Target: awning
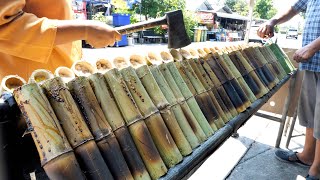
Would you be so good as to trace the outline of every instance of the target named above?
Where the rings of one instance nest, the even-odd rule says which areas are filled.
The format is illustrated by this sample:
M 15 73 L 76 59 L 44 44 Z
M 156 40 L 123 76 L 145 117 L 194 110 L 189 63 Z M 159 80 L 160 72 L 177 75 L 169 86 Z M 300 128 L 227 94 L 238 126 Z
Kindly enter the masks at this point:
M 231 14 L 219 12 L 215 12 L 218 17 L 225 18 L 233 19 L 242 20 L 246 20 L 246 21 L 250 19 L 247 17 L 236 14 Z

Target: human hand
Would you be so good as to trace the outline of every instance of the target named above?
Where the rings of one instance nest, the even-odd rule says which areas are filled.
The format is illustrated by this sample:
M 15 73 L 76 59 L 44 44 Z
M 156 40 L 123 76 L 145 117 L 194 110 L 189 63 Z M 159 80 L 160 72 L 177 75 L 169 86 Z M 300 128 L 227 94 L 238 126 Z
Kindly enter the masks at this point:
M 310 45 L 307 45 L 303 47 L 296 51 L 293 57 L 294 60 L 298 63 L 302 62 L 306 62 L 317 52 L 316 49 L 317 48 L 314 48 L 312 44 L 308 44 Z
M 265 23 L 260 26 L 257 32 L 257 35 L 262 38 L 266 38 L 266 37 L 270 38 L 274 36 L 274 28 L 275 24 L 274 21 L 276 20 L 270 20 L 270 21 Z
M 85 34 L 85 38 L 86 42 L 93 46 L 93 47 L 98 48 L 105 47 L 110 45 L 110 46 L 114 45 L 115 42 L 121 40 L 121 34 L 114 29 L 114 28 L 103 23 L 98 21 L 88 21 L 88 23 L 86 26 Z

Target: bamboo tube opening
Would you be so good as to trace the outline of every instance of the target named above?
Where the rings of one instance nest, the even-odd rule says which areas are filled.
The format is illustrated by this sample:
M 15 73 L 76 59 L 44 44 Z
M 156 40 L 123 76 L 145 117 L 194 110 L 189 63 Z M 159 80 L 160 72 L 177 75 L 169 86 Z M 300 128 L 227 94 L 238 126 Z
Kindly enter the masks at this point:
M 34 71 L 33 71 L 29 79 L 28 83 L 40 83 L 45 81 L 46 80 L 54 78 L 54 76 L 50 71 L 43 69 L 39 69 Z
M 10 75 L 6 76 L 2 79 L 1 84 L 1 90 L 10 92 L 13 93 L 14 89 L 15 89 L 27 83 L 26 82 L 22 77 L 21 77 L 17 75 Z M 1 91 L 0 92 L 1 94 Z
M 204 50 L 200 49 L 198 49 L 198 52 L 201 57 L 205 57 L 207 54 Z
M 83 76 L 87 77 L 90 76 L 90 75 L 95 73 L 96 69 L 88 62 L 81 60 L 82 61 L 77 61 L 73 64 L 71 68 L 72 70 L 75 74 L 75 75 L 79 77 L 79 76 Z
M 142 66 L 147 64 L 145 63 L 149 60 L 147 60 L 148 58 L 144 56 L 140 55 L 131 55 L 130 57 L 130 61 L 131 65 L 135 68 L 141 67 Z
M 193 58 L 193 56 L 189 51 L 184 49 L 180 49 L 180 54 L 184 57 L 182 58 L 189 59 Z
M 203 47 L 204 52 L 208 54 L 212 53 L 211 52 L 211 50 L 210 49 L 205 47 L 204 49 Z
M 62 67 L 58 67 L 55 71 L 55 76 L 60 77 L 61 77 L 64 83 L 66 83 L 70 81 L 75 78 L 75 74 L 74 73 L 70 68 L 61 66 Z
M 165 51 L 161 52 L 160 54 L 163 61 L 173 61 L 174 60 L 173 56 L 169 53 Z
M 127 60 L 123 57 L 116 57 L 113 61 L 113 62 L 116 67 L 116 68 L 121 69 L 128 67 L 129 67 L 129 64 Z
M 162 60 L 161 56 L 157 53 L 153 52 L 149 52 L 148 55 L 147 61 L 148 65 L 157 65 L 161 64 L 163 60 Z
M 107 71 L 111 69 L 113 69 L 113 65 L 112 64 L 109 60 L 105 59 L 101 59 L 97 60 L 95 64 L 96 64 L 97 71 L 101 73 L 105 73 Z
M 182 55 L 180 54 L 178 50 L 174 49 L 171 49 L 170 52 L 175 61 L 182 61 L 183 59 Z
M 193 56 L 197 58 L 199 58 L 199 53 L 194 49 L 190 48 L 189 51 L 189 53 Z

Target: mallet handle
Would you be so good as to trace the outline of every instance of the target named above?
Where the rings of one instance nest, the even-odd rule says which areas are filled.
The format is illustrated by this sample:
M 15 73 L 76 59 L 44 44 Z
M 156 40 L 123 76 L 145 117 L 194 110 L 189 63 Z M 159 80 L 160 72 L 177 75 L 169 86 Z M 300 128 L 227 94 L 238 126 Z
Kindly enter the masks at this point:
M 165 15 L 164 17 L 151 20 L 128 25 L 115 28 L 119 33 L 123 35 L 139 31 L 146 29 L 149 29 L 158 26 L 162 25 L 167 24 L 167 19 Z

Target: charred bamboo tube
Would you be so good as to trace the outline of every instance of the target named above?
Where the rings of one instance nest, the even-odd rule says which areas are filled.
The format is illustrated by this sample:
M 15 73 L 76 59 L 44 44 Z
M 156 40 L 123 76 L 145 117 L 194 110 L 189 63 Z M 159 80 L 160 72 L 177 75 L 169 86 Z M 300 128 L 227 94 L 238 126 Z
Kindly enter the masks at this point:
M 265 76 L 267 85 L 268 85 L 268 88 L 271 89 L 276 85 L 275 78 L 271 72 L 269 71 L 264 62 L 259 59 L 258 58 L 256 53 L 255 55 L 254 49 L 251 47 L 244 49 L 244 51 L 248 57 L 251 63 L 256 64 L 255 66 L 260 67 L 258 68 L 262 71 L 261 75 L 262 74 Z
M 219 94 L 220 92 L 224 92 L 222 90 L 222 88 L 224 88 L 229 97 L 236 109 L 238 113 L 243 112 L 246 108 L 243 104 L 243 102 L 236 90 L 233 86 L 231 82 L 231 81 L 233 78 L 223 67 L 222 68 L 220 63 L 217 62 L 219 61 L 216 56 L 212 55 L 214 54 L 209 54 L 207 61 L 208 65 L 210 66 L 212 70 L 216 75 L 221 83 Z M 225 95 L 220 95 L 223 96 Z
M 250 101 L 252 104 L 256 99 L 256 97 L 255 96 L 248 85 L 245 81 L 241 74 L 240 73 L 233 63 L 229 56 L 225 53 L 222 53 L 224 52 L 218 50 L 218 51 L 222 56 L 225 61 L 225 62 L 231 71 L 234 77 L 238 80 L 239 84 Z
M 229 56 L 232 61 L 236 67 L 242 75 L 244 79 L 247 83 L 254 94 L 255 94 L 256 98 L 261 98 L 265 93 L 266 95 L 267 91 L 265 87 L 258 77 L 255 73 L 253 69 L 244 58 L 240 52 L 234 51 L 229 53 Z
M 274 76 L 273 82 L 277 84 L 279 83 L 279 79 L 277 78 L 277 74 L 273 68 L 264 57 L 258 48 L 259 47 L 252 47 L 254 53 L 259 61 L 263 62 L 265 68 L 266 74 L 270 74 L 269 73 Z
M 80 107 L 88 125 L 93 135 L 102 155 L 110 170 L 115 179 L 133 179 L 133 178 L 129 169 L 121 152 L 120 147 L 113 133 L 111 128 L 104 115 L 102 111 L 91 87 L 88 79 L 84 77 L 78 77 L 68 83 L 68 86 L 72 95 L 77 102 Z
M 63 81 L 64 82 L 66 83 L 70 81 L 75 78 L 75 75 L 73 71 L 69 68 L 61 66 L 62 67 L 58 67 L 55 71 L 54 75 L 57 77 L 61 77 Z
M 37 83 L 41 84 L 46 80 L 51 79 L 55 76 L 49 71 L 44 69 L 38 69 L 34 71 L 33 71 L 29 79 L 28 83 Z
M 108 86 L 103 75 L 99 73 L 96 73 L 88 77 L 93 90 L 104 114 L 114 133 L 118 141 L 125 159 L 133 176 L 135 180 L 144 180 L 151 179 L 147 170 L 134 143 L 121 114 L 119 110 Z
M 216 97 L 217 96 L 213 93 L 214 85 L 209 76 L 202 65 L 204 62 L 203 57 L 200 57 L 197 51 L 192 49 L 190 49 L 189 52 L 194 58 L 190 58 L 189 63 L 192 67 L 195 72 L 209 94 L 214 104 L 217 109 L 218 113 L 222 119 L 225 123 L 229 121 L 232 117 L 228 109 L 224 103 L 219 95 Z
M 39 154 L 41 163 L 46 173 L 50 179 L 85 179 L 71 147 L 60 126 L 56 116 L 47 99 L 39 87 L 35 82 L 18 88 L 14 92 L 14 96 L 25 119 Z
M 214 95 L 218 100 L 218 101 L 223 102 L 226 106 L 232 117 L 235 117 L 238 113 L 230 98 L 227 94 L 220 81 L 214 72 L 209 64 L 210 59 L 210 55 L 205 55 L 207 56 L 203 57 L 204 61 L 201 62 L 202 65 L 204 69 L 210 78 L 213 84 L 214 84 L 214 88 L 212 88 L 212 93 L 213 91 Z M 220 99 L 221 97 L 221 101 Z
M 220 66 L 220 68 L 227 74 L 225 74 L 231 84 L 234 88 L 238 94 L 243 104 L 242 107 L 246 109 L 247 108 L 251 105 L 251 103 L 245 92 L 242 88 L 238 80 L 234 75 L 222 56 L 220 56 L 218 52 L 213 52 L 213 56 L 215 57 L 217 61 Z M 242 110 L 241 112 L 243 112 Z
M 174 58 L 176 62 L 175 63 L 176 67 L 184 81 L 190 83 L 192 87 L 190 88 L 191 92 L 199 106 L 205 117 L 207 121 L 205 125 L 206 126 L 201 126 L 205 133 L 207 137 L 209 137 L 215 132 L 213 131 L 217 131 L 217 127 L 215 123 L 216 119 L 218 122 L 220 117 L 218 114 L 214 105 L 209 95 L 199 79 L 197 77 L 190 65 L 189 65 L 188 61 L 182 61 L 182 56 L 177 50 L 173 49 L 170 51 Z M 192 91 L 191 88 L 195 88 Z
M 187 51 L 180 48 L 180 52 L 184 59 L 181 63 L 187 71 L 189 69 L 188 73 L 187 74 L 190 79 L 194 78 L 195 83 L 192 84 L 196 87 L 197 87 L 197 91 L 198 95 L 197 94 L 196 99 L 198 102 L 197 98 L 200 97 L 199 101 L 206 106 L 204 108 L 198 103 L 200 107 L 210 124 L 211 128 L 216 132 L 215 128 L 219 128 L 219 129 L 225 125 L 223 117 L 226 119 L 225 115 L 215 98 L 212 98 L 212 96 L 210 96 L 210 92 L 213 93 L 209 90 L 207 90 L 208 86 L 205 79 L 204 78 L 196 65 L 195 61 L 198 59 L 194 57 Z M 210 111 L 212 112 L 210 116 Z M 209 111 L 209 113 L 206 112 Z M 211 123 L 210 121 L 211 118 Z
M 22 86 L 26 84 L 26 81 L 21 77 L 17 75 L 7 75 L 9 76 L 5 76 L 1 81 L 0 95 L 1 93 L 2 95 L 2 92 L 6 91 L 12 93 L 13 93 L 14 89 L 15 89 Z
M 161 52 L 161 56 L 165 63 L 161 65 L 160 70 L 164 71 L 163 72 L 167 70 L 171 75 L 178 88 L 177 91 L 180 91 L 183 96 L 185 99 L 187 104 L 181 104 L 182 109 L 184 113 L 188 120 L 191 127 L 194 127 L 194 131 L 201 142 L 205 141 L 208 137 L 206 135 L 204 131 L 206 131 L 203 129 L 209 129 L 206 127 L 210 126 L 207 121 L 200 108 L 192 94 L 180 74 L 173 61 L 173 57 L 167 52 Z M 196 126 L 199 125 L 200 129 Z M 190 119 L 194 119 L 197 121 L 192 120 Z M 165 75 L 165 79 L 166 77 L 168 75 Z M 191 110 L 191 114 L 190 112 L 189 110 Z
M 114 63 L 119 69 L 122 68 L 120 71 L 128 87 L 128 88 L 132 95 L 140 111 L 145 118 L 145 122 L 150 132 L 154 142 L 159 152 L 167 167 L 171 168 L 177 164 L 182 161 L 182 156 L 173 139 L 162 118 L 156 106 L 155 106 L 147 92 L 143 86 L 133 67 L 129 66 L 125 62 L 123 58 L 119 57 L 114 60 Z
M 86 77 L 90 76 L 90 75 L 95 73 L 97 71 L 95 67 L 88 62 L 83 60 L 78 61 L 74 62 L 71 68 L 75 75 L 79 77 L 82 76 Z
M 272 89 L 273 85 L 273 84 L 270 83 L 266 77 L 267 76 L 263 73 L 262 69 L 262 65 L 261 63 L 259 64 L 255 61 L 251 54 L 244 49 L 242 51 L 243 58 L 244 56 L 245 58 L 253 68 L 263 84 L 269 89 Z
M 282 79 L 286 76 L 286 72 L 285 71 L 278 60 L 277 59 L 272 52 L 268 47 L 264 46 L 259 48 L 262 53 L 266 58 L 273 66 L 273 67 L 279 71 L 281 76 L 280 79 Z
M 175 142 L 180 152 L 184 156 L 191 154 L 192 150 L 190 145 L 183 133 L 181 129 L 173 112 L 172 112 L 170 104 L 162 92 L 151 72 L 146 64 L 147 61 L 145 57 L 138 55 L 132 55 L 130 58 L 131 65 L 136 68 L 136 72 L 142 83 L 149 95 L 151 99 L 156 106 L 160 111 L 160 113 Z
M 153 141 L 150 133 L 145 123 L 142 119 L 144 118 L 139 111 L 137 106 L 123 78 L 120 73 L 117 69 L 111 69 L 104 74 L 104 76 L 115 100 L 124 119 L 131 135 L 139 152 L 144 163 L 152 179 L 157 179 L 162 176 L 166 174 L 167 169 Z
M 171 110 L 172 110 L 181 129 L 184 135 L 188 141 L 192 149 L 197 148 L 195 147 L 199 146 L 199 141 L 193 130 L 188 122 L 179 104 L 178 105 L 178 101 L 166 80 L 156 65 L 161 63 L 158 63 L 163 61 L 159 55 L 158 56 L 154 53 L 148 53 L 148 64 L 150 64 L 150 70 L 153 75 L 163 94 L 171 105 Z M 183 97 L 181 101 L 182 103 Z M 173 78 L 172 81 L 174 82 Z M 175 88 L 178 89 L 178 87 Z
M 82 116 L 75 102 L 67 88 L 63 82 L 61 78 L 57 77 L 47 81 L 42 84 L 45 93 L 56 115 L 60 122 L 62 128 L 65 133 L 68 140 L 71 146 L 74 150 L 76 156 L 81 168 L 85 174 L 88 179 L 101 179 L 105 177 L 112 178 L 111 172 L 109 170 L 95 142 L 93 137 Z

